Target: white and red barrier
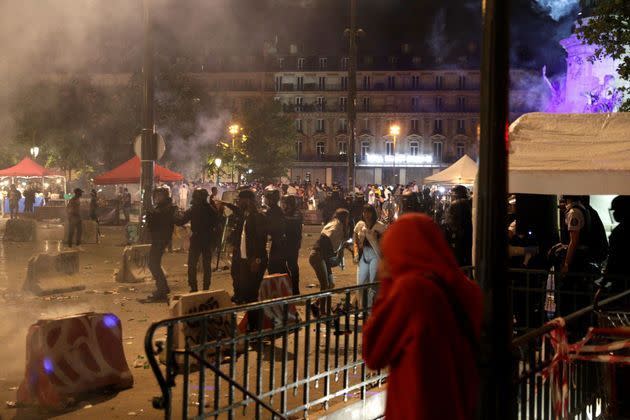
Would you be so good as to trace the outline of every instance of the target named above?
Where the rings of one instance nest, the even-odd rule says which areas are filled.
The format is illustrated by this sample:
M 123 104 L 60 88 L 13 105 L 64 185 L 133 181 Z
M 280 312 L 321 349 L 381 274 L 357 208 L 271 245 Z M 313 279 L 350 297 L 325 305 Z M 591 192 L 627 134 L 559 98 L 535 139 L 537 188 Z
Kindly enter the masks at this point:
M 31 257 L 28 262 L 27 275 L 23 287 L 24 290 L 29 291 L 37 295 L 46 295 L 70 292 L 85 289 L 83 281 L 78 275 L 80 266 L 79 261 L 79 252 L 75 250 L 58 252 L 42 253 Z
M 289 297 L 293 296 L 292 289 L 292 283 L 289 274 L 272 274 L 264 277 L 259 288 L 259 301 L 267 300 L 284 297 Z M 266 307 L 263 309 L 262 329 L 268 329 L 299 321 L 297 310 L 294 304 L 288 304 L 288 317 L 285 322 L 284 304 L 279 304 Z M 248 316 L 246 314 L 239 324 L 239 331 L 243 333 L 247 331 Z
M 122 328 L 120 319 L 113 314 L 97 313 L 86 313 L 65 318 L 39 321 L 30 327 L 27 336 L 25 376 L 17 391 L 17 402 L 21 405 L 37 405 L 43 408 L 55 410 L 62 409 L 82 395 L 103 389 L 122 390 L 133 386 L 133 378 L 126 361 L 122 344 Z
M 151 277 L 151 273 L 149 269 L 149 256 L 151 245 L 134 245 L 130 246 L 126 246 L 123 251 L 121 267 L 116 273 L 115 278 L 117 282 L 130 283 L 140 283 Z

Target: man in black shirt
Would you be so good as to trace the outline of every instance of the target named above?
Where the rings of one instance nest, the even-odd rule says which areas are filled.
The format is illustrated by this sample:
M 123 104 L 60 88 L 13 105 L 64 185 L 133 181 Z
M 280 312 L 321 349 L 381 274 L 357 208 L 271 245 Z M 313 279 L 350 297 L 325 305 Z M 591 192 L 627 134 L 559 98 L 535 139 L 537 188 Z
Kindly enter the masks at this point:
M 197 278 L 197 267 L 200 255 L 202 257 L 203 271 L 203 290 L 209 290 L 211 281 L 211 253 L 213 241 L 216 234 L 216 227 L 219 218 L 216 209 L 210 205 L 208 198 L 208 191 L 205 189 L 197 189 L 193 191 L 191 206 L 176 223 L 180 226 L 190 222 L 191 226 L 192 234 L 190 238 L 190 245 L 188 259 L 188 281 L 191 293 L 198 291 Z
M 149 257 L 149 268 L 156 283 L 156 291 L 146 300 L 153 301 L 166 301 L 168 293 L 170 292 L 165 274 L 161 266 L 161 259 L 168 245 L 172 238 L 174 228 L 176 213 L 176 206 L 174 206 L 167 190 L 163 188 L 157 188 L 154 192 L 155 207 L 147 214 L 147 223 L 151 238 L 151 245 Z
M 605 272 L 607 282 L 610 282 L 613 293 L 619 293 L 625 290 L 623 278 L 630 278 L 630 265 L 627 259 L 630 254 L 630 228 L 628 225 L 630 222 L 630 196 L 619 196 L 612 200 L 611 208 L 614 219 L 620 224 L 613 229 L 609 239 L 609 254 Z M 629 284 L 627 280 L 625 284 Z
M 293 291 L 294 295 L 300 295 L 299 284 L 299 270 L 298 259 L 299 251 L 301 247 L 303 220 L 302 214 L 298 210 L 295 196 L 286 196 L 282 198 L 282 209 L 284 213 L 286 257 L 286 266 L 292 281 Z

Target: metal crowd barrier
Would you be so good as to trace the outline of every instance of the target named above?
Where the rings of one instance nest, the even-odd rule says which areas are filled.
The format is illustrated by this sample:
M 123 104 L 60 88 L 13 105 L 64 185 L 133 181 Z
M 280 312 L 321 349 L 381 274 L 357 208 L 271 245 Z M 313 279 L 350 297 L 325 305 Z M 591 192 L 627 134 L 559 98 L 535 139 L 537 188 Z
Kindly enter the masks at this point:
M 548 324 L 514 339 L 513 344 L 515 363 L 515 390 L 516 401 L 512 418 L 520 420 L 589 418 L 590 419 L 607 418 L 608 394 L 606 381 L 612 379 L 604 374 L 604 364 L 589 361 L 575 360 L 561 369 L 569 369 L 565 372 L 560 370 L 560 374 L 565 374 L 568 382 L 565 386 L 566 398 L 566 416 L 559 416 L 554 405 L 554 397 L 557 404 L 561 404 L 554 393 L 553 383 L 549 377 L 545 378 L 544 372 L 552 363 L 555 355 L 553 346 L 543 337 L 559 327 L 552 324 Z M 585 318 L 594 318 L 594 306 L 590 305 L 564 317 L 567 332 L 570 336 L 573 331 L 575 337 L 582 337 Z M 622 303 L 627 304 L 630 295 L 630 289 L 606 299 L 599 304 L 599 310 Z M 586 325 L 594 325 L 588 321 Z
M 154 398 L 154 407 L 165 410 L 165 418 L 170 420 L 179 406 L 177 418 L 285 418 L 319 408 L 326 409 L 335 401 L 346 401 L 351 395 L 364 399 L 371 388 L 380 386 L 387 375 L 383 372 L 368 372 L 361 355 L 362 327 L 370 308 L 361 302 L 369 302 L 368 293 L 378 285 L 372 284 L 332 290 L 313 294 L 278 299 L 163 320 L 152 324 L 145 337 L 145 349 L 149 363 L 161 389 L 162 396 Z M 175 335 L 186 329 L 197 329 L 199 339 L 189 340 L 179 349 L 174 345 Z M 262 324 L 254 330 L 244 331 L 247 322 L 241 320 L 245 317 L 264 317 L 273 320 L 273 325 Z M 314 317 L 308 308 L 317 302 L 322 309 L 318 317 Z M 166 332 L 165 342 L 159 340 L 158 331 Z M 294 308 L 299 308 L 297 320 L 294 315 Z M 181 386 L 176 388 L 176 378 L 180 379 Z M 160 366 L 160 357 L 165 367 Z
M 370 311 L 368 295 L 379 285 L 371 284 L 273 300 L 167 319 L 151 324 L 145 338 L 145 351 L 163 395 L 154 399 L 154 407 L 165 410 L 165 419 L 171 419 L 175 407 L 179 407 L 181 418 L 285 418 L 321 408 L 327 409 L 334 400 L 344 401 L 353 395 L 365 400 L 370 388 L 380 386 L 386 378 L 386 372 L 368 372 L 361 355 L 362 326 Z M 512 297 L 516 320 L 515 331 L 517 335 L 525 334 L 514 341 L 519 354 L 519 399 L 519 409 L 530 413 L 548 410 L 541 400 L 534 404 L 531 395 L 542 398 L 537 392 L 542 385 L 536 370 L 551 358 L 550 350 L 541 348 L 540 337 L 550 330 L 546 327 L 539 328 L 547 321 L 544 305 L 548 271 L 512 269 L 508 274 L 513 282 Z M 595 279 L 601 277 L 593 274 L 568 274 L 553 292 L 559 304 L 553 316 L 567 316 L 568 321 L 592 316 L 592 309 L 580 309 L 592 302 Z M 273 321 L 252 330 L 245 330 L 247 323 L 241 320 L 245 315 L 259 319 L 264 315 Z M 195 338 L 178 347 L 174 345 L 176 335 L 188 329 L 197 331 Z M 584 382 L 592 381 L 592 366 L 576 370 Z M 319 317 L 314 317 L 308 308 L 319 302 L 322 309 Z M 475 269 L 469 267 L 464 269 L 472 278 Z M 175 387 L 177 377 L 181 377 L 181 387 Z M 294 317 L 294 308 L 299 308 L 299 318 Z M 630 281 L 624 278 L 626 290 L 630 288 Z M 158 333 L 165 333 L 162 341 Z

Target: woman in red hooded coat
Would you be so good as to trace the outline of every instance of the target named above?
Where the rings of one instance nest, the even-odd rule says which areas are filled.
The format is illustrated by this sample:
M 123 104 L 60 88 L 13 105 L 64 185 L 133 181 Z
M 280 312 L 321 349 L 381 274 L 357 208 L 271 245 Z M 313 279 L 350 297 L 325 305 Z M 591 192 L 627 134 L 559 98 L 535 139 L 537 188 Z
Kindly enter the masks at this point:
M 368 367 L 375 370 L 388 367 L 386 419 L 442 420 L 466 420 L 474 418 L 478 396 L 478 374 L 476 365 L 477 347 L 482 321 L 482 294 L 478 285 L 466 277 L 459 267 L 440 229 L 429 217 L 421 214 L 410 214 L 402 217 L 387 230 L 381 242 L 382 259 L 379 274 L 381 285 L 373 310 L 364 328 L 363 355 Z

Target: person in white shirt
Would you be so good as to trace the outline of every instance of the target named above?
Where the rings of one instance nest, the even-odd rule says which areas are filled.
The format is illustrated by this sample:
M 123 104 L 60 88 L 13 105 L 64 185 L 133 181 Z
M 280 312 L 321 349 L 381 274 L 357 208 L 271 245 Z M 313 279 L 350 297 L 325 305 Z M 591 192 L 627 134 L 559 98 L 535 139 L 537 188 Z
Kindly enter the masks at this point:
M 380 252 L 379 243 L 382 236 L 386 229 L 386 225 L 379 221 L 376 210 L 373 206 L 365 205 L 362 212 L 362 219 L 355 225 L 353 237 L 354 251 L 354 263 L 358 264 L 357 279 L 359 285 L 375 283 L 377 270 L 380 259 Z M 367 301 L 363 305 L 368 308 L 371 307 L 374 297 L 376 293 L 375 289 L 369 288 L 367 296 Z

